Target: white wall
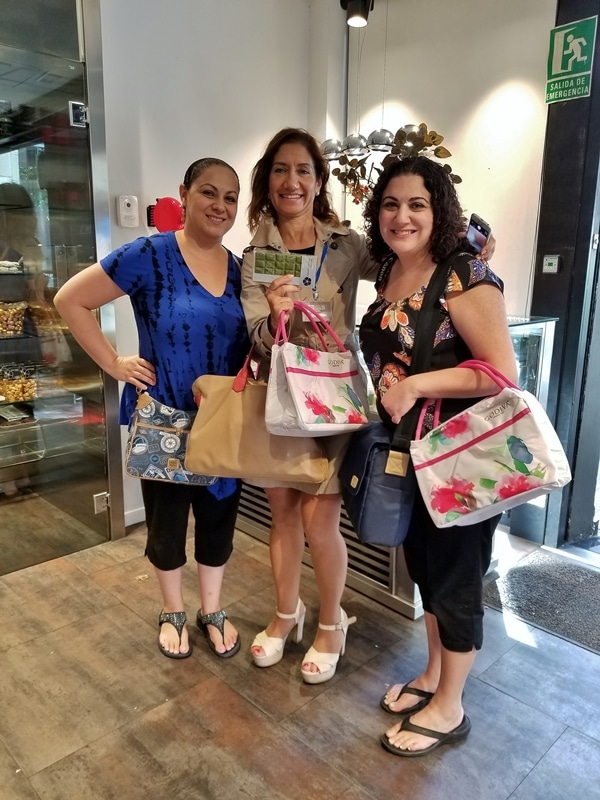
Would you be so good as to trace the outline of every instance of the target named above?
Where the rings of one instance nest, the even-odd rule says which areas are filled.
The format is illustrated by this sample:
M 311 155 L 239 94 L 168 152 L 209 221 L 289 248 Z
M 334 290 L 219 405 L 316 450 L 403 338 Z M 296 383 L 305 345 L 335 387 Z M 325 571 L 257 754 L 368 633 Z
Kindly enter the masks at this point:
M 284 124 L 302 125 L 307 123 L 308 85 L 309 15 L 308 0 L 178 0 L 174 2 L 139 0 L 101 0 L 107 151 L 110 194 L 138 194 L 141 208 L 165 195 L 178 196 L 178 187 L 188 163 L 207 155 L 223 158 L 236 168 L 243 182 L 238 219 L 228 244 L 239 251 L 247 242 L 244 214 L 247 203 L 248 173 L 269 136 Z M 117 228 L 113 219 L 113 247 L 147 231 Z
M 385 96 L 383 126 L 394 132 L 405 123 L 425 123 L 445 136 L 444 145 L 453 153 L 448 162 L 464 182 L 456 187 L 467 215 L 474 211 L 491 223 L 498 243 L 492 266 L 505 282 L 507 313 L 519 316 L 526 315 L 530 306 L 530 279 L 532 274 L 544 138 L 547 114 L 544 91 L 550 28 L 554 27 L 556 0 L 453 0 L 452 4 L 431 0 L 376 0 L 366 28 L 351 32 L 350 45 L 348 121 L 351 128 L 357 127 L 357 75 L 358 79 L 358 123 L 364 135 L 382 126 L 383 77 L 385 68 Z M 372 287 L 361 286 L 360 301 L 367 304 L 372 298 Z M 360 224 L 360 216 L 350 203 L 352 221 Z
M 235 166 L 242 183 L 237 223 L 225 242 L 238 254 L 247 245 L 246 212 L 250 171 L 272 134 L 286 125 L 308 127 L 319 138 L 337 134 L 343 124 L 344 98 L 342 83 L 345 33 L 344 14 L 335 0 L 129 0 L 100 0 L 106 128 L 106 150 L 110 204 L 110 248 L 153 231 L 145 226 L 145 208 L 159 197 L 178 196 L 178 187 L 189 163 L 203 156 L 218 156 Z M 118 351 L 123 354 L 136 352 L 137 337 L 128 301 L 124 299 L 115 304 Z M 120 194 L 137 195 L 142 219 L 138 229 L 117 226 L 114 201 Z M 125 477 L 126 525 L 143 519 L 139 482 Z M 309 107 L 309 84 L 314 88 L 313 101 Z
M 321 139 L 345 135 L 345 56 L 346 24 L 337 0 L 100 0 L 111 248 L 151 231 L 144 224 L 146 206 L 162 196 L 178 196 L 178 186 L 189 163 L 206 154 L 221 157 L 237 168 L 242 184 L 238 220 L 226 243 L 237 253 L 248 243 L 245 219 L 250 171 L 271 135 L 285 125 L 305 126 Z M 404 123 L 422 121 L 442 132 L 453 155 L 450 164 L 465 181 L 459 187 L 462 204 L 492 222 L 498 244 L 493 266 L 505 281 L 508 312 L 522 316 L 528 309 L 546 110 L 543 91 L 549 31 L 554 22 L 555 0 L 455 0 L 451 5 L 435 0 L 378 0 L 361 35 L 351 31 L 348 106 L 349 125 L 367 133 L 381 125 L 385 62 L 384 126 L 394 131 Z M 116 303 L 117 344 L 121 354 L 135 352 L 137 338 L 127 300 Z M 121 194 L 137 195 L 142 218 L 137 230 L 116 225 L 115 198 Z M 125 478 L 126 525 L 143 518 L 138 482 Z M 333 196 L 340 213 L 361 222 L 352 203 L 344 203 L 341 187 L 333 182 Z M 357 46 L 362 43 L 358 124 L 356 118 Z M 363 286 L 361 302 L 372 300 L 372 286 Z M 388 11 L 387 48 L 385 33 L 386 7 Z

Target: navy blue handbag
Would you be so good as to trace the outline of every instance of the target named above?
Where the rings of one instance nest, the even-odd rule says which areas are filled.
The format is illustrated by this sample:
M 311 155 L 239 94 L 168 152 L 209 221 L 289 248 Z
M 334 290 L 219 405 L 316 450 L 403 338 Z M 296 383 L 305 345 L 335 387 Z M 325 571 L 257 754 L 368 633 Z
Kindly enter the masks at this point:
M 353 434 L 339 473 L 346 512 L 361 543 L 394 547 L 401 545 L 407 534 L 417 487 L 415 474 L 408 451 L 410 440 L 399 432 L 397 442 L 392 444 L 395 433 L 380 422 L 373 422 Z
M 420 409 L 416 404 L 402 419 L 393 431 L 381 422 L 374 422 L 353 433 L 339 472 L 346 512 L 361 543 L 393 547 L 401 545 L 407 534 L 411 519 L 414 500 L 418 488 L 409 450 L 417 426 Z M 421 372 L 429 368 L 439 311 L 439 297 L 444 292 L 451 262 L 450 258 L 439 264 L 430 280 L 425 293 L 416 326 L 410 372 Z M 391 259 L 383 264 L 375 286 L 383 283 L 393 263 Z

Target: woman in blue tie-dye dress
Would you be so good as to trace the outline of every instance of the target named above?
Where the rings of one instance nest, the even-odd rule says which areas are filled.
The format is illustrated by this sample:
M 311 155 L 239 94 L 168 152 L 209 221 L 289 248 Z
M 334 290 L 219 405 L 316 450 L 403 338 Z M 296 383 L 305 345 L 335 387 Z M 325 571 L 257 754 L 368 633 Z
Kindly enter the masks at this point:
M 127 425 L 137 400 L 137 390 L 147 390 L 155 400 L 178 409 L 195 411 L 191 388 L 194 379 L 203 374 L 233 375 L 239 370 L 250 347 L 239 297 L 241 285 L 239 261 L 221 242 L 236 220 L 240 182 L 233 168 L 219 159 L 206 158 L 190 165 L 179 190 L 185 218 L 182 229 L 143 237 L 121 247 L 69 280 L 58 292 L 54 302 L 76 339 L 101 369 L 124 384 L 120 422 Z M 146 554 L 155 569 L 162 595 L 162 610 L 159 616 L 159 650 L 169 658 L 185 658 L 191 654 L 182 593 L 182 570 L 186 560 L 185 545 L 190 507 L 195 517 L 195 549 L 201 605 L 196 621 L 216 656 L 229 657 L 239 651 L 239 635 L 220 606 L 220 592 L 225 564 L 230 555 L 241 485 L 237 479 L 219 479 L 210 486 L 180 484 L 142 479 L 141 484 L 148 532 Z M 93 310 L 126 294 L 131 300 L 138 331 L 138 354 L 121 357 L 100 329 Z

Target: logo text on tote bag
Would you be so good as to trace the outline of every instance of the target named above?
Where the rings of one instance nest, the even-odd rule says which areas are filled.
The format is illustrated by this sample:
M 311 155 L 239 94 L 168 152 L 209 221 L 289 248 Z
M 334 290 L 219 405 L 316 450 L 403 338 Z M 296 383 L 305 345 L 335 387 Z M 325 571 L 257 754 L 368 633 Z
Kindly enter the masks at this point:
M 502 415 L 506 410 L 511 408 L 511 406 L 514 406 L 514 399 L 507 399 L 507 400 L 495 408 L 483 418 L 487 421 L 491 420 Z

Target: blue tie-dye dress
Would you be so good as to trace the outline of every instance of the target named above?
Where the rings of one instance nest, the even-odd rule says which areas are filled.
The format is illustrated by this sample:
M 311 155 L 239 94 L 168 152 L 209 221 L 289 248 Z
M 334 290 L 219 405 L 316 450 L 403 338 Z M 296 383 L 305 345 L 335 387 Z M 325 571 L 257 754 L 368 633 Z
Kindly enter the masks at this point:
M 165 232 L 138 239 L 117 249 L 100 261 L 105 272 L 131 300 L 137 326 L 140 356 L 152 363 L 155 369 L 157 382 L 149 391 L 155 399 L 169 406 L 189 410 L 196 410 L 191 388 L 196 377 L 204 374 L 233 375 L 240 369 L 249 349 L 246 324 L 240 301 L 241 281 L 240 268 L 228 250 L 228 278 L 224 293 L 216 298 L 198 282 L 187 266 L 179 248 L 174 232 Z M 121 400 L 120 423 L 128 424 L 137 400 L 136 388 L 126 383 Z M 210 488 L 217 497 L 225 496 L 235 489 L 236 481 L 222 478 Z M 129 352 L 136 352 L 133 342 Z

